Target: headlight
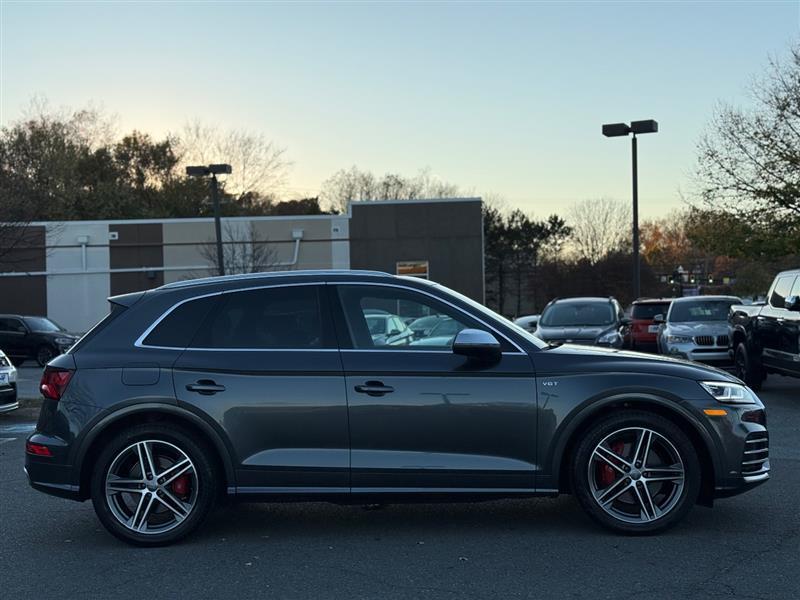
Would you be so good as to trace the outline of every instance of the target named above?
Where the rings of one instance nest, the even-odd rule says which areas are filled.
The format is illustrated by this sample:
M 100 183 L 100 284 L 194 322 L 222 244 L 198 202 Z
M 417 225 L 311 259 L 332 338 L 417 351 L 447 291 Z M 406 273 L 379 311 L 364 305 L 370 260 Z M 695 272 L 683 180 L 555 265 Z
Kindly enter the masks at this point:
M 667 342 L 670 343 L 680 344 L 689 343 L 693 343 L 693 338 L 689 336 L 668 335 L 667 338 Z
M 698 382 L 707 392 L 719 402 L 733 404 L 752 404 L 757 402 L 757 398 L 750 389 L 743 385 L 735 383 L 714 381 Z
M 598 343 L 615 343 L 621 339 L 619 333 L 615 331 L 611 331 L 600 336 L 597 340 Z
M 63 346 L 68 345 L 72 345 L 74 342 L 74 340 L 70 338 L 60 337 L 54 340 L 57 345 Z

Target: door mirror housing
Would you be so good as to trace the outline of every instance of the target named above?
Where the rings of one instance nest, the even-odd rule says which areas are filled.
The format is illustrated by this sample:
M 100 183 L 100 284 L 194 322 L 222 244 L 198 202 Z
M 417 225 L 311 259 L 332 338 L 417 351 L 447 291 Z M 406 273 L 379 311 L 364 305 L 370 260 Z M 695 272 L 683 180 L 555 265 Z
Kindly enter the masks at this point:
M 493 335 L 483 330 L 471 329 L 463 329 L 456 336 L 453 343 L 453 353 L 484 362 L 495 362 L 499 360 L 501 356 L 501 344 Z
M 663 314 L 658 314 L 653 317 L 653 320 L 654 324 L 662 324 L 666 322 L 665 317 Z
M 784 305 L 786 310 L 797 312 L 800 312 L 800 296 L 794 295 L 786 297 Z

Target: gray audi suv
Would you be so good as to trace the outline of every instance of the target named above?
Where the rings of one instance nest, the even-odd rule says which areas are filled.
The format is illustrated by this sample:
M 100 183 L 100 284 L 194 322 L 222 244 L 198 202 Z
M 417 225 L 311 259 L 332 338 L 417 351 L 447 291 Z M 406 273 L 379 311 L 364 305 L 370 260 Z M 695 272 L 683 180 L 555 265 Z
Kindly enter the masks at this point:
M 111 312 L 66 353 L 48 363 L 40 383 L 44 400 L 36 429 L 26 441 L 26 473 L 35 490 L 79 501 L 92 500 L 98 518 L 113 535 L 137 546 L 172 543 L 198 528 L 220 499 L 354 503 L 456 501 L 572 494 L 595 521 L 620 533 L 641 534 L 659 532 L 679 522 L 696 503 L 711 505 L 715 499 L 740 493 L 769 479 L 768 438 L 764 405 L 742 382 L 724 372 L 684 361 L 605 348 L 547 344 L 471 299 L 426 280 L 355 271 L 300 271 L 193 280 L 110 298 Z M 370 332 L 369 315 L 385 313 L 404 320 L 432 314 L 457 323 L 452 336 L 432 336 L 428 343 L 397 345 Z

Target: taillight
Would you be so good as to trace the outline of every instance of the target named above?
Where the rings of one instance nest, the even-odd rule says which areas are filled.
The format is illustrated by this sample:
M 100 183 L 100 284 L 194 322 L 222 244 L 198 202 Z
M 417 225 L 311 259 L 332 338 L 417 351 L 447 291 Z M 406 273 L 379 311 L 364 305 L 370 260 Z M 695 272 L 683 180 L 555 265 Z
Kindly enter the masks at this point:
M 28 441 L 26 444 L 26 452 L 33 455 L 47 457 L 51 457 L 52 455 L 50 449 L 46 446 Z
M 40 391 L 45 398 L 53 400 L 60 400 L 73 375 L 73 371 L 51 367 L 45 367 L 40 384 Z

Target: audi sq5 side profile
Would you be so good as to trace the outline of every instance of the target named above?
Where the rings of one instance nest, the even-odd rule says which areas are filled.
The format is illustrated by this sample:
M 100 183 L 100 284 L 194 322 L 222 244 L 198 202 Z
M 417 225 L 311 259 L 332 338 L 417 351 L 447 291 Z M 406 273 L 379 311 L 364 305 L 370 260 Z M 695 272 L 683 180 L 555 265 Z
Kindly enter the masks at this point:
M 26 473 L 34 489 L 78 501 L 91 500 L 100 521 L 113 535 L 135 545 L 164 545 L 197 530 L 220 498 L 269 501 L 318 500 L 347 503 L 458 501 L 573 494 L 593 520 L 620 533 L 644 534 L 662 531 L 680 521 L 695 504 L 711 505 L 715 499 L 743 492 L 769 479 L 768 438 L 764 406 L 749 387 L 725 372 L 686 361 L 604 348 L 544 342 L 467 297 L 425 280 L 358 271 L 298 271 L 194 280 L 110 298 L 111 313 L 67 352 L 48 363 L 40 384 L 44 400 L 37 426 L 26 442 Z M 456 321 L 453 336 L 436 336 L 428 343 L 396 345 L 370 333 L 369 316 L 386 313 L 407 322 L 429 316 Z

